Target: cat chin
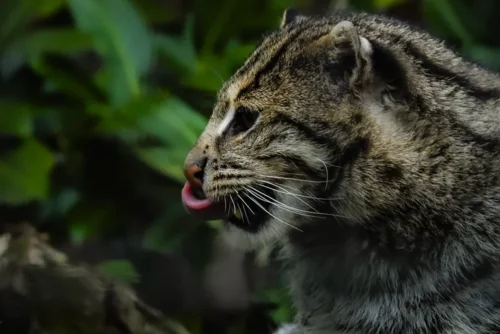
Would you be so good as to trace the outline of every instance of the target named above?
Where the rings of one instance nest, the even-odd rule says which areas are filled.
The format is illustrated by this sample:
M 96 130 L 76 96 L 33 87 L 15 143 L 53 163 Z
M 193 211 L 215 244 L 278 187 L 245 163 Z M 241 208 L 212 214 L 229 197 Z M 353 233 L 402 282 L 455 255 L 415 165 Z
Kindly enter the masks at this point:
M 256 232 L 248 232 L 229 223 L 224 223 L 224 228 L 222 229 L 220 237 L 224 243 L 231 247 L 246 251 L 257 250 L 277 243 L 285 237 L 288 231 L 289 227 L 272 219 L 263 223 L 260 229 Z

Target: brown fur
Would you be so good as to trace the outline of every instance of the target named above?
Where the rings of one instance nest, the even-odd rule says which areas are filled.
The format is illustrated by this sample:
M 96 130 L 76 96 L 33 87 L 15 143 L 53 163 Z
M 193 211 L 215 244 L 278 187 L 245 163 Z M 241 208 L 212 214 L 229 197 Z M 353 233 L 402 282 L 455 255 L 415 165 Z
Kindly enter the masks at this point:
M 374 15 L 341 13 L 325 18 L 308 18 L 287 11 L 280 29 L 267 37 L 246 62 L 222 88 L 210 122 L 187 160 L 187 164 L 204 158 L 205 164 L 204 191 L 208 198 L 226 200 L 242 210 L 251 199 L 260 203 L 271 202 L 266 220 L 244 219 L 241 225 L 228 223 L 224 233 L 228 241 L 239 246 L 258 248 L 266 244 L 279 245 L 288 264 L 291 289 L 298 311 L 296 333 L 437 333 L 470 334 L 500 333 L 500 270 L 497 263 L 500 257 L 500 123 L 500 80 L 498 76 L 468 62 L 426 33 L 411 28 L 400 22 Z M 229 110 L 238 110 L 239 106 L 259 114 L 256 123 L 244 131 L 233 131 L 242 121 L 233 121 L 222 129 Z M 261 185 L 273 188 L 272 194 L 263 195 Z

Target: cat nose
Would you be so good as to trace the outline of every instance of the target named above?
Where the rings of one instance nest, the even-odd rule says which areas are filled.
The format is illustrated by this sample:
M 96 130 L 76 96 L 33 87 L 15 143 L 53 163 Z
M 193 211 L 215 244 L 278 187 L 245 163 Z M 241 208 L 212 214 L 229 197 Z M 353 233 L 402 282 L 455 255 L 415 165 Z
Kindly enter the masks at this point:
M 193 190 L 198 191 L 202 191 L 204 175 L 204 171 L 206 163 L 206 159 L 202 159 L 204 160 L 197 161 L 186 165 L 184 169 L 184 174 L 186 179 L 191 186 Z

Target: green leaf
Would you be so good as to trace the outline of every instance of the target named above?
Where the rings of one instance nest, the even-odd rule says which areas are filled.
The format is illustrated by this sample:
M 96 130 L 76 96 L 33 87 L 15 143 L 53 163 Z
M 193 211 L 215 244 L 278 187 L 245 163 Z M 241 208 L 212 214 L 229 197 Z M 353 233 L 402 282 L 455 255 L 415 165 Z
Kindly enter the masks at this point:
M 134 3 L 135 5 L 148 22 L 155 24 L 163 23 L 161 24 L 169 23 L 178 18 L 182 16 L 182 10 L 177 6 L 168 2 L 153 0 L 135 0 Z
M 0 134 L 6 135 L 13 135 L 25 138 L 31 135 L 33 130 L 33 125 L 29 106 L 23 103 L 16 101 L 0 100 Z
M 403 3 L 407 1 L 405 0 L 373 0 L 373 4 L 377 10 L 384 10 Z
M 189 225 L 185 223 L 186 212 L 180 201 L 172 202 L 167 206 L 163 215 L 151 224 L 149 228 L 145 231 L 142 242 L 144 248 L 158 252 L 179 252 L 183 243 L 190 234 L 193 225 L 188 228 Z
M 8 52 L 17 52 L 22 54 L 26 57 L 36 58 L 45 53 L 58 53 L 69 54 L 84 51 L 93 47 L 92 39 L 88 34 L 71 28 L 51 28 L 53 29 L 36 30 L 25 34 L 16 39 L 9 47 Z
M 62 0 L 3 0 L 1 5 L 2 9 L 0 12 L 0 44 L 4 43 L 6 40 L 14 38 L 15 35 L 25 30 L 31 21 L 40 18 L 46 17 L 61 9 L 64 5 L 66 1 Z
M 124 209 L 117 209 L 114 202 L 103 199 L 96 199 L 95 196 L 91 198 L 85 198 L 83 195 L 70 210 L 66 215 L 68 222 L 71 242 L 75 245 L 78 245 L 91 238 L 102 235 L 108 232 L 118 224 L 121 220 L 120 216 Z
M 500 47 L 492 47 L 484 45 L 474 44 L 465 46 L 462 51 L 467 56 L 473 61 L 477 62 L 486 67 L 492 70 L 496 71 L 500 71 Z
M 139 282 L 140 276 L 131 262 L 127 260 L 108 260 L 102 262 L 97 266 L 99 270 L 108 276 L 119 281 L 124 283 L 131 284 Z
M 101 115 L 102 119 L 96 131 L 103 134 L 116 136 L 132 145 L 137 157 L 154 169 L 176 180 L 183 180 L 182 166 L 186 155 L 206 126 L 206 119 L 181 100 L 173 97 L 159 96 L 147 96 L 132 102 L 112 112 L 106 112 L 106 107 L 95 108 L 90 112 Z M 160 144 L 155 147 L 139 147 L 136 142 L 153 138 Z
M 48 83 L 52 84 L 59 90 L 74 98 L 76 98 L 86 102 L 98 102 L 104 100 L 105 98 L 104 94 L 94 82 L 92 77 L 73 60 L 60 56 L 53 55 L 35 59 L 31 63 L 31 67 L 47 79 Z
M 52 219 L 60 217 L 65 217 L 68 212 L 76 205 L 80 199 L 80 193 L 75 189 L 67 188 L 62 190 L 55 194 L 52 194 L 51 198 L 45 202 L 42 208 L 41 216 L 45 219 Z
M 227 64 L 221 64 L 221 61 L 227 61 L 229 58 L 217 56 L 205 56 L 197 62 L 195 72 L 182 78 L 181 83 L 186 86 L 196 89 L 206 91 L 215 94 L 221 87 L 224 81 L 224 78 L 229 78 L 230 74 Z
M 25 63 L 24 57 L 18 52 L 6 52 L 0 55 L 0 73 L 3 78 L 6 82 L 11 79 L 13 74 L 17 72 Z
M 253 44 L 240 44 L 239 42 L 232 40 L 227 43 L 223 55 L 215 54 L 205 54 L 197 59 L 195 71 L 187 75 L 182 78 L 182 84 L 193 88 L 207 91 L 215 94 L 220 88 L 225 80 L 227 80 L 234 72 L 237 68 L 241 66 L 255 47 Z
M 182 149 L 161 148 L 139 148 L 135 150 L 138 157 L 144 162 L 152 168 L 180 182 L 183 182 L 185 178 L 183 172 L 183 166 L 187 151 L 187 150 Z
M 423 2 L 424 12 L 426 13 L 427 21 L 433 30 L 440 32 L 444 37 L 451 38 L 458 38 L 465 44 L 473 44 L 474 40 L 473 36 L 469 32 L 466 26 L 464 25 L 460 16 L 457 3 L 447 0 L 424 0 Z
M 140 79 L 149 67 L 151 60 L 152 46 L 149 32 L 138 12 L 132 5 L 129 0 L 69 0 L 69 6 L 78 27 L 92 36 L 99 54 L 103 57 L 106 65 L 105 70 L 107 77 L 107 88 L 110 102 L 114 105 L 120 105 L 132 99 L 138 97 L 141 93 Z
M 148 96 L 135 100 L 124 106 L 115 110 L 111 113 L 104 108 L 95 108 L 92 112 L 103 117 L 102 122 L 97 129 L 102 133 L 111 134 L 126 138 L 131 133 L 135 133 L 138 138 L 142 138 L 153 137 L 161 142 L 174 147 L 185 150 L 193 145 L 203 130 L 206 124 L 206 119 L 181 100 L 173 97 L 167 97 L 161 94 L 157 96 Z
M 224 227 L 223 222 L 224 221 L 218 220 L 209 220 L 211 221 L 206 221 L 206 224 L 212 228 L 216 230 L 220 230 Z
M 351 0 L 347 2 L 350 8 L 353 8 L 359 10 L 370 12 L 375 11 L 374 1 L 372 0 Z
M 277 323 L 286 323 L 292 321 L 294 313 L 290 296 L 286 288 L 278 287 L 274 287 L 259 291 L 258 295 L 259 299 L 269 302 L 273 303 L 279 306 L 278 308 L 270 314 Z
M 206 120 L 192 109 L 188 105 L 176 98 L 169 98 L 157 107 L 150 115 L 139 118 L 136 125 L 141 131 L 161 140 L 165 143 L 165 147 L 143 148 L 136 148 L 136 152 L 138 157 L 154 169 L 180 182 L 184 181 L 184 176 L 182 171 L 185 157 L 189 150 L 194 144 L 206 125 Z
M 47 17 L 53 14 L 62 8 L 66 4 L 66 0 L 42 0 L 44 1 L 36 0 L 24 0 L 24 2 L 29 3 L 31 7 L 32 12 L 39 18 Z
M 139 129 L 164 141 L 164 143 L 180 148 L 185 149 L 193 146 L 199 136 L 203 131 L 206 125 L 206 119 L 181 100 L 173 97 L 165 100 L 148 115 L 147 113 L 138 119 L 137 125 Z
M 54 158 L 50 151 L 35 140 L 29 139 L 13 152 L 0 160 L 0 202 L 12 204 L 19 204 L 35 200 L 44 199 L 48 194 L 50 183 L 50 172 L 54 164 Z
M 75 30 L 71 28 L 61 28 L 59 29 L 53 29 L 37 30 L 27 33 L 15 39 L 6 49 L 4 53 L 0 55 L 0 69 L 3 75 L 7 78 L 13 73 L 27 62 L 31 60 L 35 61 L 44 54 L 49 53 L 65 54 L 70 55 L 90 49 L 93 47 L 92 39 L 86 33 Z
M 192 16 L 189 16 L 185 23 L 184 32 L 181 37 L 177 37 L 166 35 L 155 35 L 153 41 L 154 45 L 160 56 L 164 57 L 170 65 L 181 70 L 181 73 L 189 73 L 195 70 L 197 60 L 194 42 L 193 27 L 194 21 Z

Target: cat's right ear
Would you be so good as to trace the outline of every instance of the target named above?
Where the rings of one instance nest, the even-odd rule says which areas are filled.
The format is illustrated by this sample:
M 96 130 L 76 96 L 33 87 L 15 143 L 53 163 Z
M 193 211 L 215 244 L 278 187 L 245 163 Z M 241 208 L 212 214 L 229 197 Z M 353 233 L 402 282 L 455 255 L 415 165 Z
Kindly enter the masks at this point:
M 280 23 L 280 28 L 282 28 L 291 23 L 296 22 L 302 17 L 303 17 L 297 9 L 293 8 L 287 8 L 284 12 L 282 16 L 281 25 Z
M 335 46 L 339 54 L 343 54 L 348 58 L 354 57 L 354 65 L 352 69 L 349 69 L 350 75 L 350 87 L 356 90 L 371 88 L 375 85 L 377 86 L 384 85 L 392 92 L 393 96 L 405 96 L 408 90 L 405 70 L 395 55 L 386 47 L 374 41 L 370 41 L 360 33 L 351 21 L 341 21 L 334 26 L 329 33 L 322 38 L 322 43 L 325 43 L 329 47 Z

